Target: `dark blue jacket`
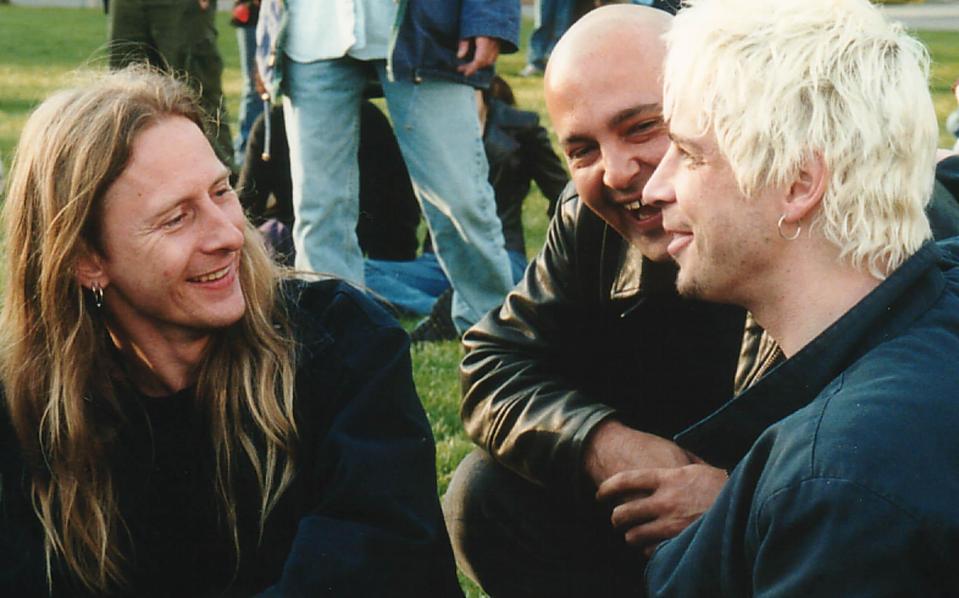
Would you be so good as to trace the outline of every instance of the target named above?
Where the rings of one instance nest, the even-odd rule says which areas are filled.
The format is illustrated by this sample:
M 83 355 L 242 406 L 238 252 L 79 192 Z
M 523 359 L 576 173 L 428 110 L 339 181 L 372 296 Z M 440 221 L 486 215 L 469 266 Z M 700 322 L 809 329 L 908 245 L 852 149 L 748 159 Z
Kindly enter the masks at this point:
M 294 407 L 297 426 L 296 475 L 260 531 L 259 524 L 260 495 L 253 470 L 245 456 L 237 456 L 234 478 L 240 560 L 235 562 L 232 537 L 222 524 L 223 515 L 215 499 L 209 429 L 190 388 L 168 397 L 152 398 L 131 390 L 118 397 L 124 408 L 123 424 L 102 438 L 117 437 L 108 453 L 128 536 L 124 550 L 128 587 L 117 595 L 141 598 L 167 596 L 318 596 L 462 596 L 437 495 L 434 447 L 430 428 L 412 381 L 408 336 L 387 313 L 361 292 L 340 281 L 328 280 L 289 287 L 291 317 L 299 347 Z M 43 532 L 30 504 L 27 465 L 7 420 L 5 404 L 0 402 L 0 596 L 48 596 L 44 567 Z M 55 561 L 53 596 L 87 596 Z
M 459 40 L 481 36 L 500 39 L 500 53 L 512 53 L 518 50 L 521 13 L 519 0 L 400 0 L 393 32 L 387 70 L 392 79 L 420 81 L 428 78 L 449 80 L 481 88 L 488 87 L 495 70 L 490 66 L 469 77 L 460 74 L 455 68 L 472 60 L 472 53 L 462 60 L 456 57 Z M 287 13 L 283 10 L 286 0 L 273 0 L 264 4 L 257 36 L 257 65 L 267 88 L 275 99 L 282 86 L 284 56 L 282 50 L 285 43 Z
M 646 569 L 649 596 L 945 596 L 959 592 L 959 330 L 959 238 L 938 244 L 927 244 L 863 300 L 807 346 L 717 412 L 677 437 L 679 443 L 711 463 L 735 469 L 711 509 L 676 538 L 659 546 Z
M 485 68 L 468 78 L 457 72 L 456 67 L 472 60 L 471 55 L 462 60 L 455 57 L 459 40 L 481 36 L 493 37 L 501 40 L 500 53 L 516 52 L 519 44 L 520 16 L 520 0 L 401 0 L 394 42 L 389 62 L 391 76 L 400 79 L 420 80 L 434 78 L 466 83 L 476 87 L 487 87 L 493 75 L 493 67 Z

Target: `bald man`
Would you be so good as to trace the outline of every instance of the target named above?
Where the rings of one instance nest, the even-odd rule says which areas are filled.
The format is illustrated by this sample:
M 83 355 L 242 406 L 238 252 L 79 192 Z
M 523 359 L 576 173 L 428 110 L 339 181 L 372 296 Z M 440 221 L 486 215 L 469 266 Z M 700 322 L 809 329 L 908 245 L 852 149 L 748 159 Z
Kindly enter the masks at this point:
M 546 245 L 499 311 L 491 313 L 465 335 L 467 354 L 462 365 L 464 396 L 462 415 L 468 433 L 479 446 L 458 468 L 446 497 L 447 519 L 460 567 L 493 596 L 639 595 L 645 554 L 660 541 L 677 534 L 709 506 L 726 479 L 726 472 L 702 463 L 668 439 L 731 398 L 744 317 L 742 310 L 683 299 L 675 293 L 675 268 L 668 256 L 659 210 L 640 206 L 642 188 L 666 151 L 668 141 L 661 113 L 660 73 L 664 50 L 660 37 L 673 19 L 669 14 L 640 6 L 618 5 L 594 10 L 572 27 L 554 49 L 545 77 L 547 106 L 575 185 L 567 189 L 549 229 Z

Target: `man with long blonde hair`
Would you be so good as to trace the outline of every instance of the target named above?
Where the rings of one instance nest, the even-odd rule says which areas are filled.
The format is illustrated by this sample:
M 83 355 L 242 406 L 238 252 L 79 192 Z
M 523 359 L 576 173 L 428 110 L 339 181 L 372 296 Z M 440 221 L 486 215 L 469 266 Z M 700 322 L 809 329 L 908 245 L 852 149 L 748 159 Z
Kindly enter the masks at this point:
M 433 445 L 429 427 L 412 384 L 407 337 L 395 322 L 364 295 L 338 280 L 295 281 L 275 267 L 243 213 L 225 167 L 216 157 L 202 130 L 205 122 L 195 96 L 179 81 L 141 69 L 128 69 L 54 95 L 34 112 L 21 135 L 4 210 L 7 273 L 2 311 L 0 443 L 0 587 L 14 595 L 270 595 L 388 595 L 400 588 L 420 596 L 460 594 L 436 495 Z

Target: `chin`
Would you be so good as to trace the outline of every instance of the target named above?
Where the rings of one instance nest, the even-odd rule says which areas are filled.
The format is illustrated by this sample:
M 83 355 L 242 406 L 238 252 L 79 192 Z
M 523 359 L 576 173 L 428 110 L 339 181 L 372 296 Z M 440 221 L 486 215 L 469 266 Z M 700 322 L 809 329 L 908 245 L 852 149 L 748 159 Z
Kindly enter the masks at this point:
M 654 262 L 665 263 L 673 260 L 667 250 L 669 242 L 669 237 L 664 233 L 660 233 L 652 237 L 648 235 L 633 235 L 630 239 L 631 244 L 638 248 L 643 255 L 648 259 Z

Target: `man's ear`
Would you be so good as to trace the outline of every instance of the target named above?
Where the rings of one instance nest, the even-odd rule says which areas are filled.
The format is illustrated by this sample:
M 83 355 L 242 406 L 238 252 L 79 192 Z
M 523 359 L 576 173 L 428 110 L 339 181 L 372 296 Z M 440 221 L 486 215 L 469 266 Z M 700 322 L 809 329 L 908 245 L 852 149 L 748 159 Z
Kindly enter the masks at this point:
M 101 255 L 88 247 L 84 247 L 81 251 L 75 267 L 77 279 L 80 285 L 86 288 L 91 288 L 94 282 L 98 283 L 101 288 L 106 288 L 109 283 L 109 278 L 106 272 L 103 263 L 104 261 Z
M 827 189 L 829 174 L 825 161 L 821 153 L 817 152 L 809 152 L 799 169 L 797 174 L 787 191 L 783 208 L 784 222 L 794 224 L 811 215 L 819 205 Z

